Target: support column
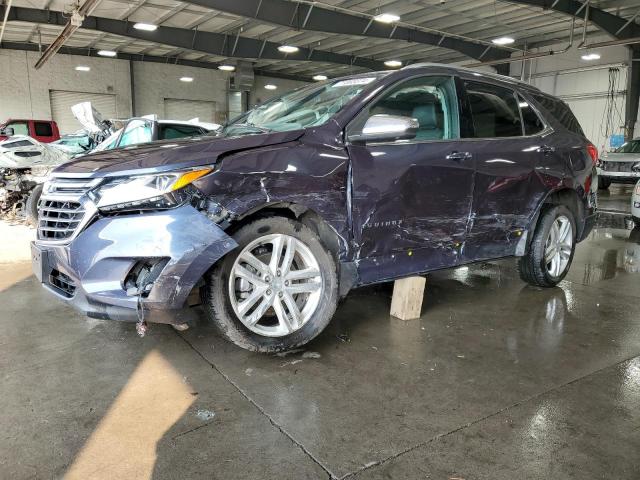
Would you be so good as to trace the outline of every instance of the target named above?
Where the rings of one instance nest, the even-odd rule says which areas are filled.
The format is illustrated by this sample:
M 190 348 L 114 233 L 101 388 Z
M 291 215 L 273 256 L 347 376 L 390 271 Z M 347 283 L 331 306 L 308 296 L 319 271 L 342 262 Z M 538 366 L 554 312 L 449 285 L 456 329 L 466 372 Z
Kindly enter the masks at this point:
M 627 75 L 627 87 L 625 111 L 625 141 L 631 140 L 634 136 L 634 128 L 638 117 L 638 113 L 640 97 L 640 47 L 634 46 L 629 48 L 629 65 Z

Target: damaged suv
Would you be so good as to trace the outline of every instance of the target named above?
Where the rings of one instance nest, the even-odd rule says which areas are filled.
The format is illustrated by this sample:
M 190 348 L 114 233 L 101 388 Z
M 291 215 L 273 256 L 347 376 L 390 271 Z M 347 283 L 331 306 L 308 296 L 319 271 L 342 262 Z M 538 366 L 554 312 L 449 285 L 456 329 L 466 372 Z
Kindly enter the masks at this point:
M 565 103 L 511 78 L 442 65 L 416 65 L 394 72 L 362 74 L 310 85 L 264 103 L 228 124 L 217 135 L 166 141 L 88 155 L 59 167 L 45 187 L 41 203 L 37 239 L 32 246 L 34 271 L 46 288 L 93 318 L 137 321 L 141 329 L 148 322 L 183 324 L 193 310 L 185 307 L 198 289 L 208 317 L 222 335 L 243 348 L 270 353 L 303 345 L 321 332 L 330 321 L 339 299 L 352 288 L 489 259 L 518 256 L 521 278 L 531 284 L 549 288 L 565 278 L 576 246 L 592 229 L 596 206 L 595 151 Z

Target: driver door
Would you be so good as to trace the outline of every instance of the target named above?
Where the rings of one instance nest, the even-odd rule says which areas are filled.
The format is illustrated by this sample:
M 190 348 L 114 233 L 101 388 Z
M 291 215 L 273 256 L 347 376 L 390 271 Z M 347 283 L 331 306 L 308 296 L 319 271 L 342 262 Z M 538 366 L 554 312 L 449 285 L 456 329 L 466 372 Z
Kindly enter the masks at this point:
M 391 115 L 414 118 L 420 124 L 415 138 L 408 140 L 356 142 L 349 142 L 348 149 L 352 163 L 353 229 L 359 272 L 363 284 L 458 265 L 471 209 L 474 172 L 473 158 L 465 152 L 465 143 L 459 140 L 460 111 L 455 79 L 449 76 L 423 76 L 405 81 L 392 87 L 371 103 L 347 128 L 347 138 L 357 138 L 363 131 L 366 121 L 373 115 Z

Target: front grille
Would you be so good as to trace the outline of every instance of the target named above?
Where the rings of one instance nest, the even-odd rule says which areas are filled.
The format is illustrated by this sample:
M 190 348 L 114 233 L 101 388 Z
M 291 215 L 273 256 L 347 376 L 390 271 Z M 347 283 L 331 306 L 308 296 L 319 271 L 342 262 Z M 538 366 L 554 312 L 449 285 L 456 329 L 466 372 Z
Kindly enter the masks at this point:
M 99 183 L 101 179 L 79 179 L 54 177 L 44 185 L 42 196 L 38 206 L 38 239 L 44 241 L 64 241 L 72 239 L 77 232 L 81 228 L 90 220 L 85 208 L 86 202 L 82 202 L 82 197 Z
M 59 201 L 43 199 L 40 203 L 39 208 L 38 235 L 41 240 L 63 240 L 68 239 L 72 236 L 82 220 L 84 216 L 85 212 L 80 203 L 72 201 Z
M 634 171 L 633 168 L 636 162 L 623 162 L 607 161 L 603 161 L 602 169 L 608 172 L 624 172 L 629 173 Z
M 75 292 L 76 287 L 74 283 L 69 276 L 59 271 L 54 269 L 49 275 L 49 284 L 64 296 L 69 298 L 73 296 Z

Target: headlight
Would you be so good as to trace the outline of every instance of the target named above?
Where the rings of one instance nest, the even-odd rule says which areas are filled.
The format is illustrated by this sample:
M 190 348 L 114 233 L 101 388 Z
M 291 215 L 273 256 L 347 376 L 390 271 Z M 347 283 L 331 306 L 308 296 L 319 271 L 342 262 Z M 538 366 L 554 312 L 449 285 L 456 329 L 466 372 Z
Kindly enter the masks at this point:
M 115 179 L 103 185 L 93 192 L 91 196 L 99 210 L 106 212 L 134 210 L 163 209 L 173 208 L 186 202 L 189 197 L 189 191 L 185 188 L 199 178 L 211 172 L 212 168 L 150 175 L 137 176 Z
M 640 172 L 640 162 L 636 162 L 632 167 L 632 171 L 636 172 Z

